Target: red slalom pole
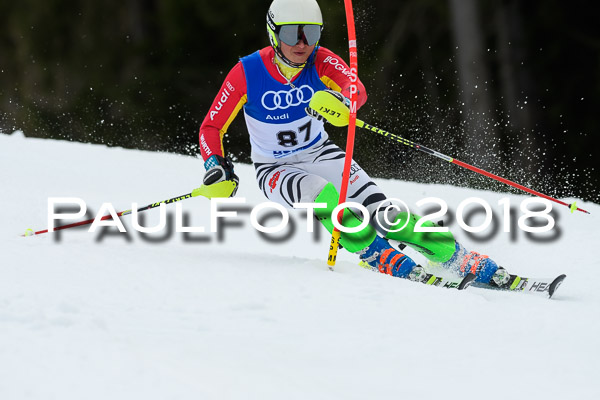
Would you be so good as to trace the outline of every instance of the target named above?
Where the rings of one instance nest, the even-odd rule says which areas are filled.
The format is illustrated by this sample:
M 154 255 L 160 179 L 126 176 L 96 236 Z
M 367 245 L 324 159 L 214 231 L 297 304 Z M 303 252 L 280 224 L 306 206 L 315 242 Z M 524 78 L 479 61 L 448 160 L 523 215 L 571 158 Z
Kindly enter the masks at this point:
M 339 196 L 338 204 L 343 204 L 346 200 L 349 179 L 354 147 L 356 124 L 357 98 L 357 87 L 356 83 L 358 79 L 357 49 L 354 16 L 352 2 L 351 0 L 344 0 L 347 25 L 348 29 L 349 58 L 350 62 L 350 78 L 351 82 L 350 91 L 350 109 L 347 140 L 344 165 L 341 188 Z M 334 225 L 327 262 L 329 269 L 333 270 L 336 261 L 337 253 L 341 233 Z M 337 217 L 341 225 L 344 210 L 341 210 Z
M 424 152 L 465 168 L 506 184 L 524 191 L 526 192 L 568 207 L 572 211 L 570 212 L 578 211 L 590 214 L 589 212 L 576 206 L 575 202 L 571 204 L 566 203 L 562 201 L 529 188 L 507 179 L 481 169 L 433 150 L 397 135 L 386 131 L 368 124 L 360 120 L 356 120 L 356 124 L 360 127 L 374 132 L 420 151 Z

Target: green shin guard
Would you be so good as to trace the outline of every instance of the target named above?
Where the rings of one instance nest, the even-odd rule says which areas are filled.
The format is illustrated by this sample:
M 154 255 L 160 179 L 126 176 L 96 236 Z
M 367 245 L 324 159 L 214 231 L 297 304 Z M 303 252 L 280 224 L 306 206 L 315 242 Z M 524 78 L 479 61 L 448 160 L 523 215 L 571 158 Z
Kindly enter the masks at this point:
M 328 207 L 315 209 L 315 214 L 318 219 L 331 234 L 334 228 L 331 216 L 332 212 L 338 203 L 339 195 L 333 184 L 328 183 L 319 194 L 315 200 L 316 203 L 326 203 Z M 350 252 L 355 253 L 365 248 L 371 244 L 375 238 L 376 232 L 374 228 L 369 224 L 365 228 L 358 232 L 352 233 L 341 232 L 340 242 L 343 247 Z M 342 225 L 345 227 L 351 228 L 359 226 L 362 222 L 351 210 L 346 209 L 343 216 Z
M 414 232 L 416 223 L 421 217 L 414 214 L 410 214 L 410 218 L 405 228 L 398 232 L 388 232 L 385 237 L 387 239 L 399 241 L 409 246 L 425 256 L 429 260 L 440 263 L 448 261 L 455 252 L 455 240 L 451 231 L 443 232 Z M 408 213 L 402 211 L 396 218 L 397 226 L 402 227 L 406 221 Z M 438 227 L 440 226 L 431 221 L 427 221 L 422 224 L 423 228 Z

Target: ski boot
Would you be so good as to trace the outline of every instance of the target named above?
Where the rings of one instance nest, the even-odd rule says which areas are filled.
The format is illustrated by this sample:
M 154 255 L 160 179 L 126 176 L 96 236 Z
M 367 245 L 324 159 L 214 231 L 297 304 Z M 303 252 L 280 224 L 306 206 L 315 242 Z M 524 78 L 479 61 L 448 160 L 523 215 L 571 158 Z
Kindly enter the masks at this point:
M 497 263 L 487 256 L 474 251 L 468 252 L 460 243 L 455 242 L 455 252 L 451 258 L 447 261 L 438 265 L 456 272 L 461 276 L 471 273 L 475 274 L 476 278 L 475 282 L 490 284 L 494 276 L 499 282 L 505 281 L 507 274 L 509 281 L 511 276 L 502 268 L 503 272 L 499 272 L 497 277 L 495 274 L 500 268 Z
M 392 247 L 388 242 L 379 236 L 375 236 L 375 238 L 369 246 L 357 253 L 361 259 L 361 265 L 365 268 L 367 264 L 370 269 L 401 278 L 408 278 L 411 272 L 417 265 L 411 258 Z M 419 265 L 418 267 L 422 269 Z

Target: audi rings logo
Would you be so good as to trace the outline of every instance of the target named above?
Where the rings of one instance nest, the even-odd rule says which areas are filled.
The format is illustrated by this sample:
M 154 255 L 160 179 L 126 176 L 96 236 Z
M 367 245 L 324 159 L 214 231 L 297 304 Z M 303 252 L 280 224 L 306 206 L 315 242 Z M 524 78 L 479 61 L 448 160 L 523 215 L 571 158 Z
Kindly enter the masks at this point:
M 265 92 L 261 100 L 263 107 L 268 110 L 272 111 L 278 109 L 287 109 L 290 107 L 297 106 L 304 104 L 309 103 L 315 91 L 308 85 L 302 85 L 301 87 L 292 89 L 288 91 L 269 91 Z

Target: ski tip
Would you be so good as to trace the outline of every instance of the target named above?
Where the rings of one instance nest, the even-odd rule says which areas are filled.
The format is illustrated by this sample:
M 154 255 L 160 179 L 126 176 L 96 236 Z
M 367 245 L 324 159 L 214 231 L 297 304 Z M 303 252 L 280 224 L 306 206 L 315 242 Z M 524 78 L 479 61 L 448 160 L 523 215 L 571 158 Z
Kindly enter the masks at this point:
M 458 287 L 458 290 L 463 290 L 469 287 L 474 280 L 476 279 L 476 275 L 472 273 L 468 273 L 463 279 L 460 283 Z
M 566 277 L 566 276 L 567 275 L 563 274 L 553 280 L 550 285 L 548 290 L 549 298 L 551 298 L 562 283 Z

